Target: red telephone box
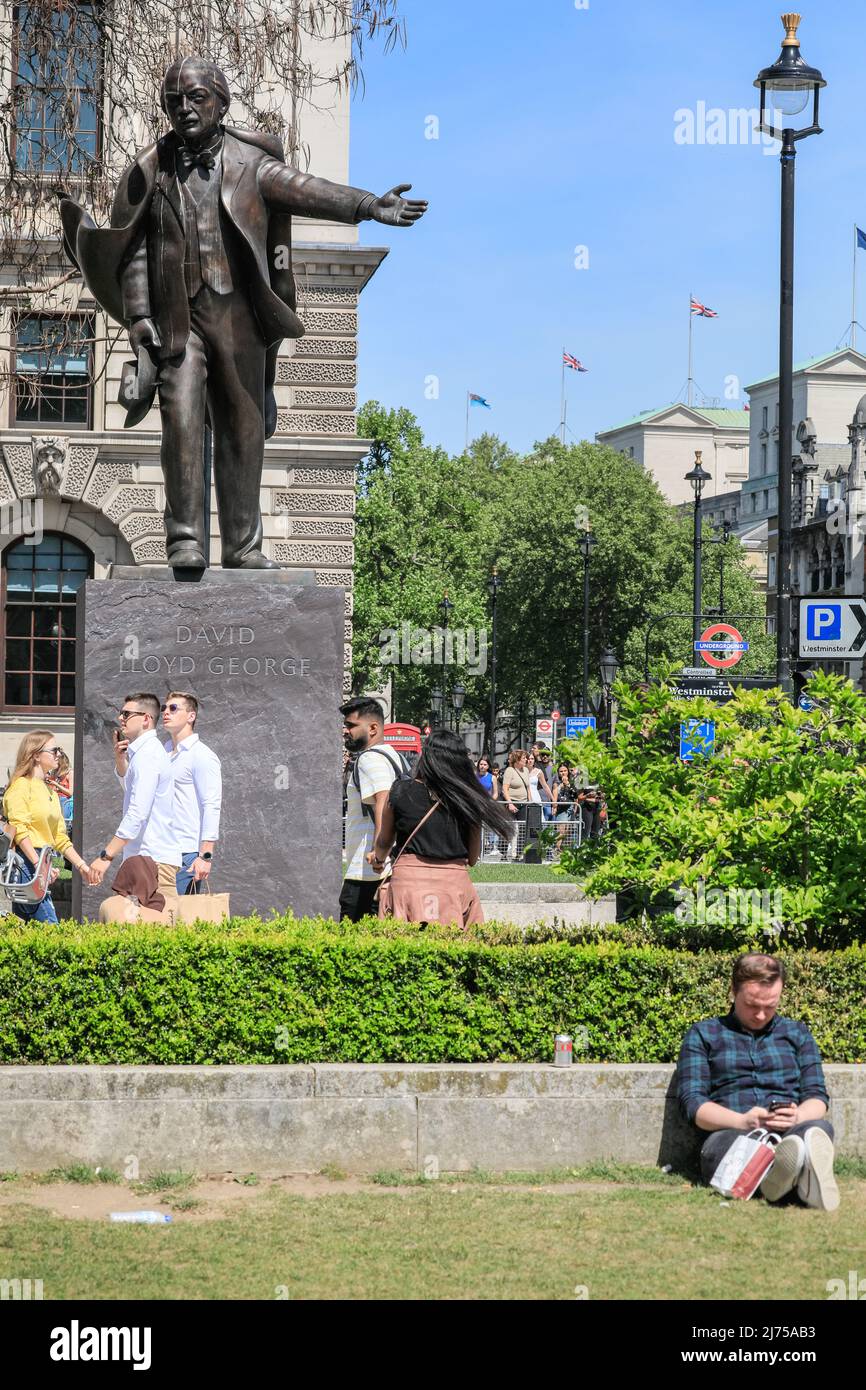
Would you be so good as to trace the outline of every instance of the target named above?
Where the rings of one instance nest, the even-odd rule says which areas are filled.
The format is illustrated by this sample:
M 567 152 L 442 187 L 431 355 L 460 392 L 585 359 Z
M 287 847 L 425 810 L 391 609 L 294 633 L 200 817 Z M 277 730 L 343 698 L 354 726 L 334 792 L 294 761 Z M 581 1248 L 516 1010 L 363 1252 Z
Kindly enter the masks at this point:
M 422 749 L 421 730 L 416 726 L 399 723 L 391 723 L 384 726 L 384 741 L 402 753 L 413 753 L 420 756 Z

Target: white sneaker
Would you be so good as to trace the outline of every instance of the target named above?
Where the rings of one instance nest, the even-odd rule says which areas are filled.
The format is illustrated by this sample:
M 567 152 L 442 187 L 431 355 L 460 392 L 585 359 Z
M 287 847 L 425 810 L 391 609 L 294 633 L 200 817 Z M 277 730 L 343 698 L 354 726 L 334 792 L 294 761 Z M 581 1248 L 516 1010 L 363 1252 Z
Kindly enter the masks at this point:
M 834 1155 L 834 1146 L 826 1132 L 816 1127 L 807 1130 L 804 1141 L 806 1159 L 797 1186 L 797 1194 L 807 1206 L 828 1211 L 836 1210 L 841 1200 L 833 1171 Z
M 774 1160 L 760 1186 L 760 1190 L 765 1199 L 772 1202 L 778 1201 L 792 1190 L 796 1184 L 803 1168 L 806 1157 L 806 1151 L 803 1139 L 796 1135 L 790 1135 L 781 1139 L 780 1143 L 774 1148 Z

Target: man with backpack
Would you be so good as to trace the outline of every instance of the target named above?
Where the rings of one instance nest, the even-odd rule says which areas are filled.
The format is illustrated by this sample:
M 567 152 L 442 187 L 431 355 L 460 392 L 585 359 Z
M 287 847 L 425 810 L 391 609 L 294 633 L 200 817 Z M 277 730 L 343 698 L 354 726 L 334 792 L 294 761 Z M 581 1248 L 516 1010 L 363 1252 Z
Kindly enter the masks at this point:
M 340 898 L 341 917 L 356 921 L 368 915 L 378 916 L 375 894 L 383 875 L 382 871 L 374 870 L 369 861 L 392 785 L 396 779 L 409 779 L 410 774 L 402 755 L 384 742 L 385 712 L 376 700 L 369 698 L 356 698 L 339 707 L 344 721 L 344 740 L 347 752 L 355 758 L 346 786 L 347 805 L 345 847 L 346 871 Z

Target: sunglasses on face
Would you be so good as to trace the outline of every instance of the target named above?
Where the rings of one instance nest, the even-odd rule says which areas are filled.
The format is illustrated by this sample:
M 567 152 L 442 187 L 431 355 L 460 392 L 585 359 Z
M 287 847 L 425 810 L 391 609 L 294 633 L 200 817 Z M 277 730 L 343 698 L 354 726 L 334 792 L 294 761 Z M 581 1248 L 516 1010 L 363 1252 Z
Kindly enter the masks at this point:
M 62 756 L 64 751 L 60 746 L 56 746 L 54 747 L 44 748 L 39 752 L 42 754 L 48 753 L 56 757 Z
M 182 708 L 176 703 L 169 703 L 161 705 L 161 712 L 164 713 L 167 711 L 173 714 L 179 711 Z
M 136 717 L 145 717 L 144 712 L 132 710 L 121 710 L 118 716 L 119 721 L 123 723 L 127 722 L 129 718 Z

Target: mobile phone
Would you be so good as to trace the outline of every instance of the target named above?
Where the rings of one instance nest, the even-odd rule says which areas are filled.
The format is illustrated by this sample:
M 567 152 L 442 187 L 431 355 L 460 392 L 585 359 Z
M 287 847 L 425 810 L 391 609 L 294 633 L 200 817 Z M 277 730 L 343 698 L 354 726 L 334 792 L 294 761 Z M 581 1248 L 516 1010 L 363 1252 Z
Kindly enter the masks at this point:
M 768 1110 L 772 1113 L 778 1110 L 795 1107 L 795 1102 L 792 1100 L 774 1100 L 769 1103 Z

